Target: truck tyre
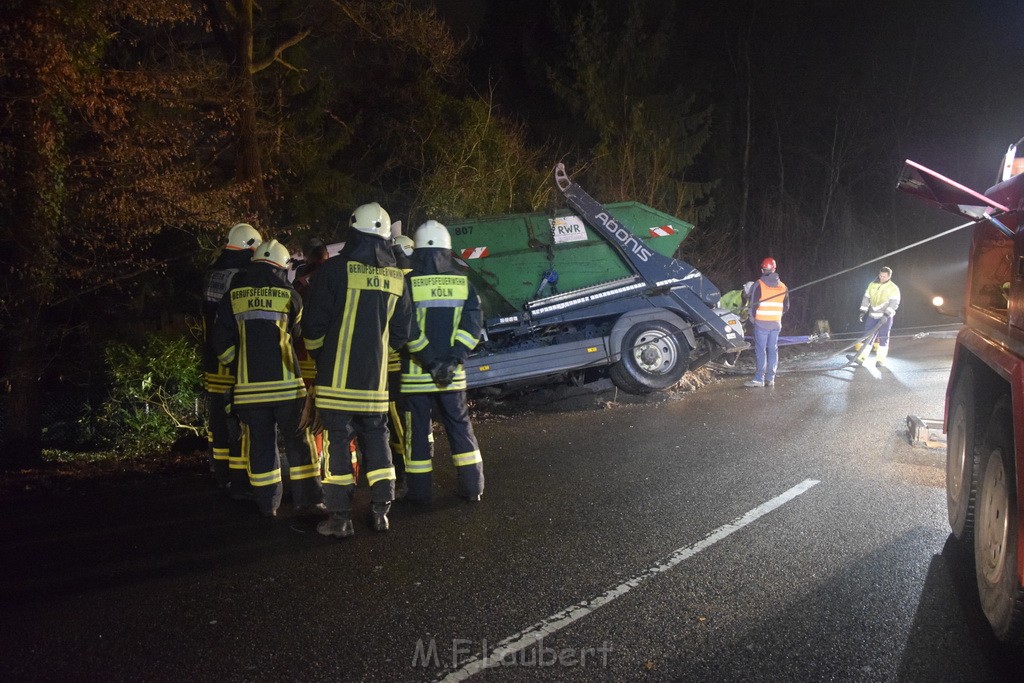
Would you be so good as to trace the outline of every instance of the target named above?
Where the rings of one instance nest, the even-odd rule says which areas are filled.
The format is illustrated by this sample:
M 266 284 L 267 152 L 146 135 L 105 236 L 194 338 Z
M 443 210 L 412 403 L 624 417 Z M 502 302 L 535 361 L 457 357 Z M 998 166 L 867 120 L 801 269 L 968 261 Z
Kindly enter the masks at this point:
M 653 320 L 635 324 L 627 331 L 622 340 L 620 351 L 620 360 L 609 368 L 609 374 L 614 384 L 624 391 L 634 394 L 645 394 L 670 387 L 679 381 L 688 368 L 689 346 L 683 338 L 680 330 L 667 322 Z
M 1012 420 L 1008 399 L 1003 399 L 996 407 L 990 420 L 986 438 L 978 458 L 978 485 L 974 540 L 976 576 L 982 609 L 997 639 L 1008 646 L 1024 641 L 1024 590 L 1018 583 L 1016 574 L 1017 558 L 1021 548 L 1017 548 L 1018 530 L 1014 443 L 1012 432 Z
M 976 493 L 976 483 L 974 473 L 975 460 L 978 447 L 985 435 L 984 430 L 986 425 L 977 425 L 974 386 L 974 371 L 968 364 L 960 374 L 951 403 L 946 463 L 946 493 L 948 517 L 953 536 L 967 547 L 972 547 Z

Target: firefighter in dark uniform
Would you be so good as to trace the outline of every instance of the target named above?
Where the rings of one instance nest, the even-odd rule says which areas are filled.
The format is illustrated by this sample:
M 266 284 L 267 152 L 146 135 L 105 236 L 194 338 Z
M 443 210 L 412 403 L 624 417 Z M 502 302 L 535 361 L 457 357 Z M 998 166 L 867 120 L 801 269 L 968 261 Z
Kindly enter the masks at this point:
M 396 473 L 396 499 L 403 499 L 407 492 L 404 463 L 406 458 L 404 422 L 405 406 L 401 391 L 401 353 L 390 349 L 388 359 L 389 423 L 388 422 L 390 436 L 389 444 Z M 398 268 L 405 274 L 409 273 L 412 267 L 410 258 L 413 254 L 414 246 L 413 240 L 409 236 L 400 234 L 394 237 L 392 248 Z
M 485 487 L 481 453 L 470 421 L 466 398 L 466 375 L 462 364 L 469 352 L 475 348 L 482 329 L 482 313 L 479 299 L 467 276 L 458 273 L 452 265 L 451 238 L 445 226 L 429 219 L 414 234 L 413 270 L 407 278 L 421 336 L 409 343 L 408 348 L 419 356 L 406 355 L 403 366 L 402 391 L 406 405 L 406 476 L 409 501 L 430 502 L 432 495 L 432 409 L 436 408 L 447 434 L 458 479 L 458 494 L 470 501 L 479 501 Z
M 242 457 L 239 437 L 240 431 L 237 418 L 225 411 L 225 394 L 234 386 L 235 380 L 232 368 L 220 363 L 213 348 L 213 336 L 217 311 L 235 276 L 249 267 L 254 248 L 262 242 L 261 234 L 249 224 L 239 223 L 230 229 L 225 247 L 214 261 L 205 279 L 203 295 L 203 331 L 202 368 L 208 418 L 208 435 L 214 480 L 219 488 L 229 488 L 231 496 L 242 499 L 252 496 L 245 463 Z
M 388 445 L 387 413 L 388 409 L 387 365 L 388 349 L 401 349 L 412 335 L 413 313 L 402 273 L 391 250 L 391 221 L 386 211 L 377 202 L 359 206 L 350 217 L 350 233 L 341 252 L 321 266 L 312 282 L 303 330 L 305 346 L 317 363 L 315 403 L 324 427 L 324 463 L 322 479 L 329 518 L 317 526 L 320 534 L 342 538 L 354 535 L 351 513 L 355 483 L 349 445 L 356 434 L 363 449 L 363 467 L 371 492 L 373 529 L 386 532 L 389 527 L 388 513 L 394 497 L 395 472 Z
M 242 425 L 242 454 L 248 461 L 248 476 L 253 488 L 253 499 L 264 516 L 275 517 L 283 494 L 281 462 L 277 448 L 278 430 L 284 444 L 293 501 L 297 515 L 302 516 L 323 512 L 318 457 L 309 428 L 299 430 L 299 422 L 306 393 L 291 335 L 297 334 L 302 316 L 302 300 L 285 277 L 290 252 L 274 239 L 257 246 L 250 268 L 234 280 L 217 314 L 214 344 L 221 363 L 237 363 L 237 382 L 233 390 L 233 406 Z
M 311 280 L 316 271 L 329 256 L 328 250 L 323 241 L 315 237 L 307 241 L 303 249 L 304 263 L 296 269 L 293 285 L 295 289 L 304 300 L 308 297 Z M 305 348 L 301 335 L 293 339 L 299 361 L 300 373 L 308 391 L 314 386 L 316 374 L 315 362 Z M 316 445 L 318 455 L 322 456 L 322 433 L 314 433 L 314 441 Z M 308 392 L 307 397 L 307 404 L 313 397 L 313 392 Z

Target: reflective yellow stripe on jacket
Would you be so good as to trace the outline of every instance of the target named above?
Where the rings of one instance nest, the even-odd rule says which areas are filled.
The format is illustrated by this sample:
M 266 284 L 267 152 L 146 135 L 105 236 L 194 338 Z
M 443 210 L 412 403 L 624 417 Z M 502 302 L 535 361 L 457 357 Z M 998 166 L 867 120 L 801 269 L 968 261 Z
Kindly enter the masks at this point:
M 408 348 L 413 352 L 421 350 L 428 344 L 427 333 L 427 313 L 432 309 L 450 309 L 452 318 L 452 333 L 448 341 L 450 345 L 461 343 L 471 350 L 476 346 L 476 340 L 459 328 L 463 306 L 469 295 L 468 279 L 464 276 L 440 274 L 434 275 L 415 276 L 410 278 L 412 299 L 416 310 L 417 320 L 421 333 L 419 338 L 409 343 Z M 442 388 L 436 385 L 430 375 L 415 358 L 410 358 L 407 371 L 402 374 L 401 385 L 403 393 L 425 393 L 441 391 L 457 391 L 466 389 L 466 373 L 461 365 L 456 369 L 452 383 Z
M 364 292 L 392 294 L 387 299 L 386 319 L 390 321 L 406 285 L 399 269 L 387 267 L 379 268 L 353 261 L 346 264 L 347 288 L 338 341 L 332 365 L 333 372 L 330 384 L 317 386 L 316 404 L 318 408 L 349 412 L 387 413 L 389 397 L 387 386 L 388 362 L 381 363 L 379 377 L 372 389 L 350 387 L 349 372 L 353 359 L 351 355 L 358 345 L 360 300 Z M 381 333 L 380 348 L 388 349 L 389 337 L 389 326 L 385 325 Z M 306 348 L 320 348 L 323 344 L 323 338 L 311 341 L 306 339 Z

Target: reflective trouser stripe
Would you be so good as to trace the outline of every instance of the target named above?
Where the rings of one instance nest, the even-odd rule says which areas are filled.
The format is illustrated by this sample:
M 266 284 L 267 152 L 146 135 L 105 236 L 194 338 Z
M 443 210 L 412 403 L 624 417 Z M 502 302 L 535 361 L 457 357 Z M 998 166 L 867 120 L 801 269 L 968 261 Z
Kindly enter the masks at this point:
M 324 457 L 322 479 L 323 483 L 343 486 L 352 485 L 355 483 L 351 468 L 351 458 L 348 459 L 349 464 L 348 473 L 336 473 L 332 468 L 332 464 L 337 462 L 341 459 L 334 457 L 333 449 L 334 448 L 331 430 L 325 427 L 322 433 Z M 345 451 L 349 453 L 349 446 L 350 440 L 339 442 L 344 444 Z
M 389 426 L 390 436 L 389 445 L 395 458 L 402 458 L 404 462 L 406 451 L 405 445 L 406 437 L 406 431 L 404 427 L 404 416 L 398 401 L 389 401 Z
M 320 413 L 324 428 L 324 501 L 331 512 L 350 512 L 355 480 L 353 473 L 353 456 L 349 445 L 357 432 L 361 437 L 360 443 L 363 450 L 364 464 L 373 502 L 388 502 L 394 499 L 394 473 L 388 441 L 387 417 L 385 413 L 350 413 L 322 409 Z
M 243 456 L 248 462 L 249 481 L 254 488 L 255 501 L 262 511 L 276 510 L 282 496 L 282 474 L 280 457 L 277 448 L 277 438 L 280 433 L 291 476 L 291 491 L 294 504 L 300 506 L 319 503 L 322 499 L 318 475 L 319 463 L 313 439 L 308 429 L 298 430 L 298 424 L 304 400 L 297 398 L 286 402 L 268 406 L 238 406 L 237 411 L 243 426 Z
M 250 467 L 249 474 L 249 479 L 251 484 L 255 487 L 266 486 L 281 483 L 282 479 L 281 474 L 281 468 L 272 469 L 270 472 L 258 474 L 253 472 Z
M 290 479 L 301 479 L 319 476 L 319 463 L 312 463 L 302 466 L 289 468 L 289 475 Z
M 376 470 L 367 471 L 366 475 L 368 484 L 371 486 L 381 481 L 390 480 L 394 480 L 396 476 L 394 467 L 389 467 Z
M 239 449 L 237 423 L 237 419 L 224 413 L 225 397 L 223 393 L 208 392 L 205 397 L 208 423 L 208 434 L 207 438 L 212 459 L 212 465 L 214 480 L 220 485 L 227 485 L 230 480 L 230 456 L 237 453 Z
M 408 394 L 404 396 L 406 404 L 408 432 L 406 442 L 409 449 L 406 461 L 406 477 L 411 499 L 430 499 L 432 483 L 432 430 L 431 415 L 435 409 L 441 420 L 446 432 L 456 467 L 461 492 L 471 494 L 483 493 L 483 466 L 478 444 L 470 422 L 465 392 L 457 391 L 445 391 L 431 394 Z
M 468 453 L 458 454 L 452 454 L 453 465 L 457 466 L 469 465 L 477 463 L 482 463 L 482 458 L 479 450 Z

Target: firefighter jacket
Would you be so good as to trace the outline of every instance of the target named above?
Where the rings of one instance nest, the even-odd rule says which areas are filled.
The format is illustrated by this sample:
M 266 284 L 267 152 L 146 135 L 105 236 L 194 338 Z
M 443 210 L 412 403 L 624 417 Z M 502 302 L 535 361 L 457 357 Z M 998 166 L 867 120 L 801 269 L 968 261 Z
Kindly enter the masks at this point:
M 457 273 L 451 263 L 451 252 L 445 249 L 419 248 L 412 255 L 413 268 L 407 279 L 416 313 L 419 336 L 411 341 L 403 361 L 401 388 L 402 394 L 448 391 L 462 391 L 466 389 L 466 374 L 462 362 L 476 346 L 482 330 L 482 312 L 479 298 L 467 276 Z M 447 360 L 458 361 L 452 383 L 445 386 L 436 385 L 427 370 L 432 360 Z
M 316 375 L 316 363 L 305 348 L 304 341 L 301 336 L 297 336 L 294 340 L 302 378 L 308 387 L 313 385 Z M 293 285 L 295 289 L 303 299 L 307 299 L 312 277 L 324 260 L 311 260 L 297 270 Z
M 203 338 L 202 365 L 204 387 L 209 393 L 223 394 L 236 383 L 232 367 L 221 365 L 213 348 L 213 340 L 216 315 L 222 300 L 229 289 L 235 275 L 248 269 L 253 252 L 248 249 L 242 250 L 225 248 L 217 257 L 212 265 L 204 283 L 202 313 Z
M 340 254 L 324 262 L 312 280 L 303 327 L 304 346 L 316 361 L 316 406 L 321 409 L 355 413 L 388 413 L 387 356 L 389 350 L 402 348 L 413 333 L 414 323 L 411 304 L 402 273 L 395 265 L 395 260 L 384 239 L 354 231 Z
M 875 280 L 868 285 L 861 303 L 860 310 L 862 314 L 867 313 L 872 319 L 879 319 L 884 316 L 893 317 L 900 304 L 901 298 L 899 287 L 891 280 L 884 283 Z
M 393 246 L 392 251 L 396 260 L 396 265 L 402 272 L 405 277 L 411 270 L 411 262 L 408 256 L 406 256 L 400 247 Z M 401 369 L 401 350 L 390 349 L 388 356 L 388 373 L 400 373 Z
M 305 397 L 306 391 L 300 375 L 297 356 L 293 344 L 293 334 L 297 334 L 302 314 L 302 299 L 277 268 L 267 263 L 257 261 L 244 273 L 235 278 L 218 311 L 214 336 L 214 347 L 222 364 L 237 363 L 237 381 L 233 394 L 234 404 L 263 406 L 277 404 Z
M 762 276 L 754 285 L 751 292 L 750 309 L 755 326 L 764 329 L 781 329 L 781 323 L 782 317 L 789 307 L 788 287 L 779 279 L 777 273 L 770 273 Z

